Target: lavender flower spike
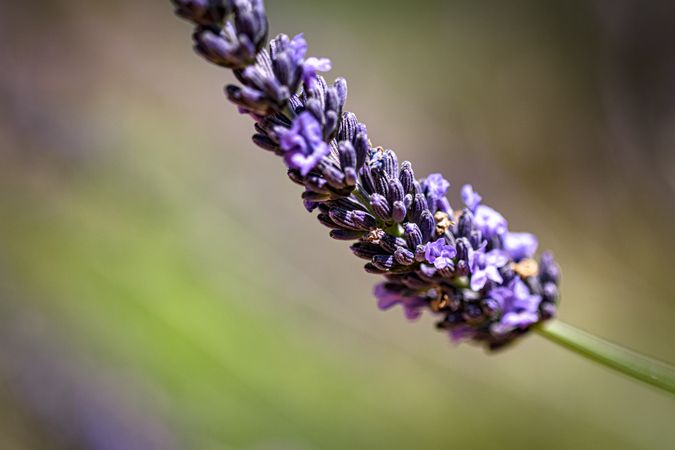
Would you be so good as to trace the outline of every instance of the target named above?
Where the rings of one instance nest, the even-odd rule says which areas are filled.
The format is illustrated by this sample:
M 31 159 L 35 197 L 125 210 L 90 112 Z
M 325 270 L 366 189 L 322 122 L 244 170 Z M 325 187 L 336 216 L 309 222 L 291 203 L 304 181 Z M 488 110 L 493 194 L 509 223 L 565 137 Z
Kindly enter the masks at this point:
M 347 82 L 341 77 L 331 84 L 318 74 L 332 69 L 330 60 L 307 56 L 307 43 L 301 33 L 292 38 L 279 34 L 266 46 L 267 20 L 261 0 L 173 0 L 177 14 L 195 24 L 194 38 L 197 51 L 210 62 L 232 69 L 239 85 L 226 86 L 227 97 L 255 121 L 254 144 L 284 159 L 289 179 L 303 187 L 302 198 L 307 211 L 318 211 L 318 221 L 328 227 L 332 238 L 352 241 L 351 249 L 356 256 L 366 260 L 365 271 L 385 278 L 374 288 L 379 307 L 386 310 L 400 304 L 407 319 L 417 319 L 424 311 L 436 317 L 438 327 L 446 331 L 453 340 L 469 340 L 494 350 L 510 343 L 538 324 L 554 316 L 559 298 L 560 270 L 549 253 L 543 254 L 539 263 L 533 259 L 538 243 L 533 234 L 509 232 L 507 220 L 498 212 L 482 203 L 482 199 L 469 184 L 462 188 L 461 195 L 466 208 L 454 213 L 446 196 L 451 184 L 439 173 L 416 180 L 410 161 L 400 163 L 395 151 L 372 145 L 365 128 L 353 113 L 344 110 L 347 94 Z

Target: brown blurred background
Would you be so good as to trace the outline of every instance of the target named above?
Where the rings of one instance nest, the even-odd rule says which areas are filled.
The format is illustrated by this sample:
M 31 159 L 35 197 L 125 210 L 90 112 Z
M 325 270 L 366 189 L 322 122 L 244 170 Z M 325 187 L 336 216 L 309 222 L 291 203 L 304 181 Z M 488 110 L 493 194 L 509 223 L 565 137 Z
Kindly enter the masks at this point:
M 587 362 L 534 336 L 505 352 L 493 356 L 467 345 L 455 347 L 424 318 L 417 324 L 407 324 L 400 311 L 378 312 L 370 292 L 375 279 L 301 207 L 298 188 L 287 180 L 280 161 L 250 144 L 251 122 L 225 101 L 221 86 L 234 80 L 229 73 L 200 61 L 190 49 L 190 25 L 173 17 L 170 1 L 52 1 L 3 3 L 0 10 L 0 449 L 164 449 L 527 448 L 662 449 L 675 447 L 673 399 Z M 542 247 L 553 250 L 563 268 L 561 318 L 591 332 L 674 363 L 675 285 L 672 280 L 675 220 L 675 1 L 435 1 L 401 2 L 269 0 L 266 5 L 273 32 L 305 33 L 312 55 L 331 57 L 334 68 L 329 77 L 346 76 L 350 90 L 348 105 L 368 126 L 373 141 L 414 162 L 418 175 L 440 170 L 452 181 L 451 200 L 458 204 L 458 188 L 468 181 L 508 218 L 513 229 L 537 232 Z

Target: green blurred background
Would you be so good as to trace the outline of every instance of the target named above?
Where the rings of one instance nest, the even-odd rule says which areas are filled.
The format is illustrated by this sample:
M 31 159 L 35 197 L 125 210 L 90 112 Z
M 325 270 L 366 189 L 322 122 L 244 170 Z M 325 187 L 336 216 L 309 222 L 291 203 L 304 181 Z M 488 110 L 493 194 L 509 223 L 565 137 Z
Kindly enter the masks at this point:
M 198 59 L 190 49 L 190 25 L 173 17 L 169 1 L 63 1 L 2 2 L 0 13 L 0 449 L 462 449 L 675 448 L 674 399 L 589 363 L 532 335 L 504 353 L 489 355 L 468 345 L 452 346 L 426 316 L 417 324 L 407 323 L 399 310 L 379 313 L 370 292 L 376 279 L 362 271 L 361 264 L 302 208 L 299 189 L 287 180 L 280 161 L 250 144 L 251 122 L 226 102 L 221 89 L 233 76 Z M 512 228 L 537 232 L 542 247 L 553 249 L 564 270 L 561 319 L 664 360 L 675 361 L 673 257 L 675 248 L 675 9 L 673 1 L 432 1 L 402 2 L 267 0 L 272 32 L 305 33 L 312 55 L 333 58 L 331 77 L 346 76 L 350 84 L 349 108 L 368 124 L 371 139 L 414 162 L 418 175 L 440 170 L 452 181 L 451 202 L 458 203 L 458 187 L 469 181 L 510 219 Z

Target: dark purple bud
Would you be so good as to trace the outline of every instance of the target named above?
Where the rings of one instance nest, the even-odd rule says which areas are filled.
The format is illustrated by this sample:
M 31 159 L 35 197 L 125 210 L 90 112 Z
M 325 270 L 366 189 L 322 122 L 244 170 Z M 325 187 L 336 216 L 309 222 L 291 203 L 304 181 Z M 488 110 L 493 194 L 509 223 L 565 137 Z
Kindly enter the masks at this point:
M 351 212 L 354 223 L 362 230 L 369 230 L 373 229 L 377 227 L 377 220 L 371 215 L 364 211 L 356 210 Z
M 355 169 L 351 167 L 348 167 L 343 170 L 344 171 L 345 179 L 345 184 L 350 187 L 352 187 L 356 185 L 357 179 L 357 175 Z
M 398 247 L 394 253 L 394 257 L 397 262 L 402 265 L 406 266 L 411 265 L 415 262 L 414 255 L 412 252 L 402 247 Z
M 372 264 L 376 267 L 381 270 L 389 270 L 393 267 L 395 263 L 395 258 L 391 255 L 375 255 L 372 260 Z
M 457 255 L 456 255 L 458 260 L 467 261 L 468 263 L 469 256 L 469 252 L 471 245 L 467 238 L 464 237 L 457 239 L 455 244 Z
M 338 124 L 338 113 L 334 111 L 328 111 L 325 113 L 324 136 L 325 140 L 331 140 L 336 131 Z
M 373 243 L 367 242 L 359 242 L 354 244 L 350 247 L 352 251 L 356 256 L 364 259 L 371 260 L 373 256 L 378 254 L 382 254 L 382 248 L 378 245 Z
M 473 214 L 469 210 L 465 209 L 461 214 L 459 218 L 457 228 L 458 236 L 467 238 L 471 236 L 471 233 L 473 229 Z
M 395 222 L 400 223 L 404 221 L 406 217 L 407 211 L 406 207 L 402 201 L 397 201 L 393 203 L 392 212 L 392 218 Z
M 274 152 L 278 152 L 280 149 L 279 145 L 275 142 L 269 137 L 265 135 L 261 134 L 255 134 L 252 138 L 253 142 L 259 147 L 266 150 Z
M 309 175 L 305 180 L 305 186 L 310 190 L 318 193 L 330 195 L 331 191 L 327 187 L 327 181 L 320 177 L 313 175 Z
M 305 186 L 304 185 L 305 182 L 304 179 L 301 175 L 297 170 L 290 169 L 286 172 L 290 180 L 297 184 Z
M 181 17 L 203 26 L 214 27 L 218 26 L 229 12 L 229 1 L 215 0 L 171 0 L 176 8 L 175 13 Z
M 400 247 L 405 247 L 407 242 L 403 239 L 392 235 L 385 232 L 380 238 L 380 245 L 385 252 L 393 253 Z
M 295 115 L 299 115 L 302 111 L 304 107 L 304 103 L 301 98 L 297 95 L 292 95 L 289 100 L 288 102 L 290 111 L 295 113 Z
M 335 206 L 340 207 L 347 210 L 358 210 L 365 211 L 365 208 L 358 202 L 350 198 L 346 197 L 342 197 L 332 202 L 330 206 Z
M 542 295 L 543 293 L 543 287 L 538 278 L 536 277 L 529 277 L 526 279 L 526 283 L 532 293 L 536 295 Z
M 423 237 L 423 242 L 428 242 L 434 234 L 435 228 L 435 221 L 430 211 L 426 210 L 421 214 L 419 221 L 417 222 Z
M 411 163 L 408 161 L 404 161 L 401 165 L 400 169 L 399 178 L 400 181 L 406 194 L 411 192 L 413 188 L 413 184 L 415 181 L 414 174 Z
M 469 236 L 469 241 L 471 245 L 474 249 L 478 249 L 483 243 L 483 239 L 481 231 L 479 230 L 474 229 L 471 233 L 470 238 Z
M 501 237 L 498 235 L 494 235 L 489 238 L 488 243 L 488 249 L 490 250 L 497 249 L 501 249 L 503 248 L 502 241 Z
M 334 81 L 334 86 L 337 92 L 339 101 L 339 109 L 343 109 L 342 108 L 346 102 L 348 93 L 347 82 L 345 78 L 339 77 Z
M 551 282 L 555 284 L 558 284 L 560 277 L 560 271 L 559 267 L 553 259 L 553 255 L 549 252 L 545 252 L 541 254 L 540 263 L 540 277 L 543 282 Z
M 543 302 L 541 303 L 540 304 L 540 313 L 542 320 L 546 320 L 550 319 L 556 315 L 557 309 L 556 305 L 552 303 L 547 302 Z
M 410 209 L 412 205 L 413 201 L 413 196 L 410 194 L 406 194 L 404 198 L 404 204 L 408 210 L 409 209 Z
M 383 164 L 383 168 L 386 173 L 388 178 L 398 178 L 399 173 L 398 160 L 397 156 L 393 150 L 387 149 L 384 153 L 382 158 Z
M 375 186 L 371 168 L 367 165 L 363 165 L 360 169 L 359 172 L 361 183 L 364 189 L 367 194 L 371 194 L 375 192 Z M 357 157 L 358 159 L 358 152 Z
M 224 29 L 221 33 L 217 33 L 210 29 L 199 29 L 194 33 L 193 37 L 195 44 L 195 51 L 211 62 L 218 65 L 229 68 L 241 68 L 253 63 L 255 59 L 255 54 L 250 52 L 251 49 L 245 49 L 237 39 L 235 31 L 231 27 Z
M 275 128 L 280 127 L 286 129 L 290 129 L 293 125 L 292 121 L 284 116 L 280 115 L 273 115 L 260 118 L 259 121 L 254 124 L 256 131 L 261 134 L 269 135 L 273 140 L 278 141 L 280 137 L 274 131 Z
M 388 197 L 388 192 L 389 188 L 387 176 L 383 169 L 377 167 L 372 169 L 373 178 L 375 185 L 376 192 L 380 194 L 386 198 Z
M 499 269 L 499 272 L 503 280 L 502 284 L 506 284 L 511 281 L 516 277 L 516 274 L 509 264 L 507 264 Z
M 319 101 L 321 106 L 322 111 L 324 108 L 325 95 L 328 85 L 324 77 L 317 75 L 314 82 L 312 83 L 311 87 L 305 86 L 305 90 L 304 95 L 305 99 L 313 98 Z
M 323 213 L 328 214 L 330 209 L 330 206 L 325 203 L 320 203 L 318 206 L 319 210 Z
M 324 108 L 326 111 L 341 112 L 342 105 L 340 102 L 339 96 L 336 88 L 334 86 L 327 88 L 325 96 L 325 106 Z
M 306 42 L 303 37 L 299 35 L 291 39 L 286 34 L 280 34 L 270 41 L 270 54 L 264 52 L 260 53 L 257 65 L 264 69 L 265 74 L 264 81 L 255 84 L 262 87 L 275 81 L 288 87 L 291 93 L 295 94 L 300 84 L 303 71 L 302 63 L 306 47 Z M 292 101 L 290 109 L 297 112 L 301 102 L 297 98 Z
M 389 220 L 391 217 L 391 209 L 388 202 L 384 196 L 376 193 L 370 196 L 370 204 L 375 215 L 382 220 Z
M 338 153 L 341 166 L 343 170 L 346 168 L 356 168 L 356 153 L 354 148 L 350 141 L 341 141 L 338 145 Z
M 322 171 L 322 174 L 329 184 L 336 189 L 340 189 L 345 187 L 345 179 L 344 175 L 340 169 L 331 164 L 330 165 L 326 165 Z
M 288 89 L 284 86 L 278 86 L 278 90 L 273 91 L 273 97 L 266 95 L 260 91 L 254 89 L 247 86 L 242 87 L 231 85 L 227 85 L 225 91 L 228 100 L 239 106 L 242 110 L 263 116 L 271 114 L 275 112 L 279 109 L 279 105 L 284 103 L 288 97 Z
M 314 202 L 322 202 L 326 201 L 330 199 L 330 195 L 314 192 L 310 191 L 306 191 L 302 193 L 302 196 L 303 200 L 306 200 Z
M 557 285 L 552 282 L 548 282 L 544 284 L 543 289 L 542 297 L 545 302 L 557 303 L 559 297 Z
M 413 183 L 413 184 L 412 188 L 410 192 L 413 196 L 414 197 L 418 195 L 419 194 L 423 194 L 423 192 L 420 184 L 416 179 Z
M 343 112 L 339 125 L 337 137 L 337 141 L 343 141 L 354 142 L 356 137 L 358 121 L 356 115 L 350 112 Z
M 317 216 L 318 221 L 325 226 L 329 228 L 335 229 L 339 229 L 343 228 L 338 225 L 330 218 L 329 214 L 323 213 L 319 213 Z
M 364 132 L 358 132 L 354 141 L 354 147 L 356 152 L 357 158 L 357 163 L 356 165 L 357 169 L 363 166 L 370 150 L 370 146 L 367 135 L 364 130 Z
M 363 235 L 365 231 L 344 230 L 338 229 L 334 229 L 329 232 L 331 238 L 338 240 L 355 240 L 360 239 Z
M 374 274 L 382 274 L 387 273 L 387 270 L 384 270 L 377 267 L 372 263 L 368 263 L 364 266 L 364 270 L 369 273 Z
M 409 222 L 403 226 L 404 230 L 404 237 L 406 241 L 409 248 L 414 249 L 423 243 L 423 237 L 421 232 L 417 224 Z
M 388 196 L 388 200 L 392 203 L 399 201 L 399 202 L 403 200 L 405 195 L 403 187 L 401 183 L 397 178 L 391 178 L 387 181 L 389 182 Z
M 255 49 L 259 51 L 267 41 L 268 26 L 267 17 L 266 17 L 262 0 L 234 0 L 233 7 L 235 18 L 235 25 L 241 41 L 244 35 L 254 45 Z
M 305 103 L 305 107 L 317 120 L 323 127 L 324 123 L 324 113 L 323 106 L 320 101 L 316 98 L 309 98 Z
M 299 77 L 298 67 L 291 58 L 290 54 L 286 52 L 278 52 L 272 59 L 272 68 L 278 82 L 286 86 L 293 86 L 297 84 Z
M 359 230 L 361 228 L 353 221 L 353 215 L 352 211 L 348 211 L 340 208 L 331 208 L 329 211 L 329 215 L 332 221 L 337 224 L 343 228 L 355 230 Z
M 414 222 L 419 223 L 421 215 L 425 211 L 429 212 L 428 209 L 428 205 L 426 199 L 423 194 L 417 194 L 413 199 L 412 203 L 410 207 L 410 212 L 411 218 Z

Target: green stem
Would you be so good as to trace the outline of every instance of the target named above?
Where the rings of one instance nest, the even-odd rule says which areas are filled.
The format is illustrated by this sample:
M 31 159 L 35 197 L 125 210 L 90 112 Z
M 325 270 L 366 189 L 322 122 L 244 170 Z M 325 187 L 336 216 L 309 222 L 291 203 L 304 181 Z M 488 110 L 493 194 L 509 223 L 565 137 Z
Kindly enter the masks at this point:
M 669 365 L 599 338 L 558 320 L 533 328 L 536 332 L 547 339 L 596 362 L 640 381 L 647 383 L 675 395 L 675 368 Z

